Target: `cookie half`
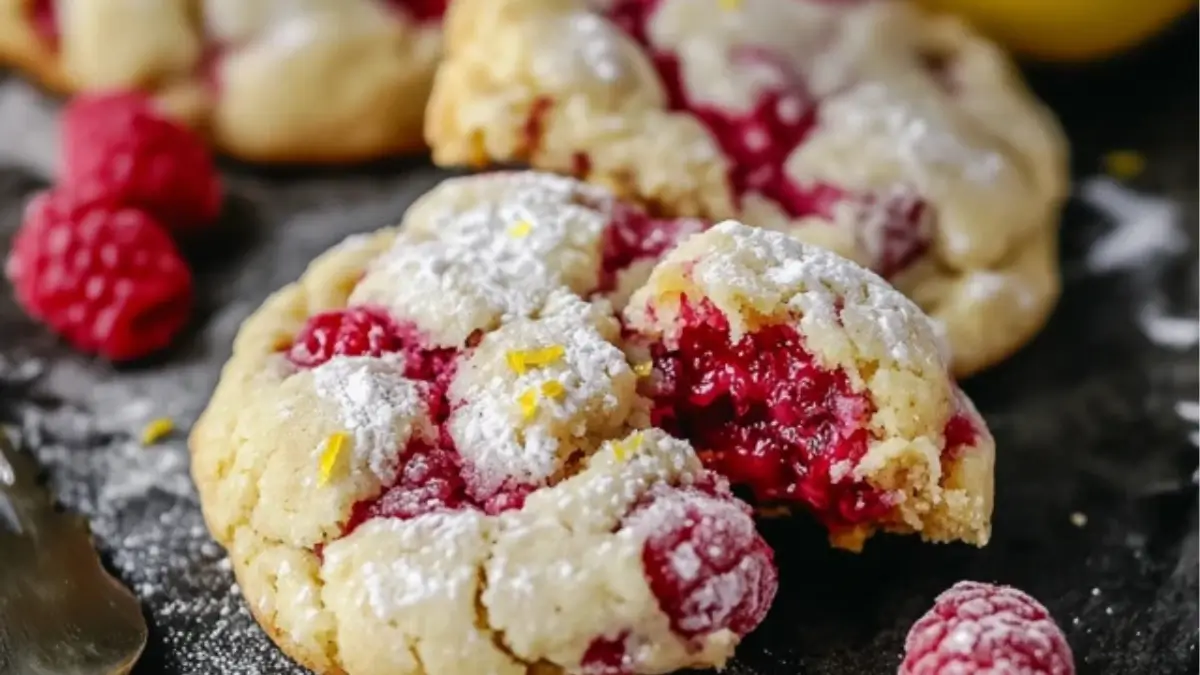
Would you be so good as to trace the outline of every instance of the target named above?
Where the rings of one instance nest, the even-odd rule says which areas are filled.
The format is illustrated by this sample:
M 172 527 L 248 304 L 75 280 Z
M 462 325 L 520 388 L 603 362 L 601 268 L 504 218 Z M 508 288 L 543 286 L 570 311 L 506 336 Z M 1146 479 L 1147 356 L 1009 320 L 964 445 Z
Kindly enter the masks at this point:
M 370 159 L 422 148 L 422 116 L 441 49 L 441 22 L 445 0 L 201 0 L 115 0 L 63 2 L 54 0 L 0 0 L 0 59 L 26 71 L 50 88 L 64 93 L 134 87 L 154 93 L 165 110 L 208 134 L 222 152 L 242 159 L 267 162 L 337 162 Z
M 993 499 L 994 443 L 983 421 L 949 373 L 930 322 L 918 307 L 876 275 L 820 248 L 805 245 L 781 233 L 749 227 L 730 221 L 688 239 L 665 258 L 626 307 L 627 347 L 647 373 L 641 390 L 652 401 L 651 423 L 693 443 L 705 464 L 748 492 L 759 506 L 805 510 L 826 526 L 835 545 L 856 550 L 876 530 L 919 533 L 925 540 L 988 543 Z
M 953 348 L 955 373 L 968 375 L 1003 359 L 1032 337 L 1043 324 L 1059 293 L 1056 245 L 1058 216 L 1068 185 L 1065 140 L 1054 118 L 1030 95 L 1010 62 L 997 48 L 951 17 L 929 15 L 905 2 L 870 0 L 851 2 L 749 0 L 460 0 L 447 17 L 447 55 L 437 74 L 425 130 L 439 165 L 471 165 L 516 161 L 598 182 L 663 214 L 721 220 L 732 217 L 825 246 L 874 269 L 915 300 L 942 326 Z

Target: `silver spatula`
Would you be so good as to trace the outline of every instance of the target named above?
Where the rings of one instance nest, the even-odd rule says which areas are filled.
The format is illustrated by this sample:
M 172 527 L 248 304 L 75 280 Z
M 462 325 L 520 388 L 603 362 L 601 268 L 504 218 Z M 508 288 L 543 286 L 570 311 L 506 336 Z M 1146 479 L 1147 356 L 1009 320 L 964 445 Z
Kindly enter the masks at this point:
M 27 456 L 12 449 L 0 428 L 0 675 L 123 675 L 129 672 L 145 647 L 147 628 L 136 597 L 103 569 L 82 517 L 55 511 L 51 497 L 38 482 L 36 464 Z

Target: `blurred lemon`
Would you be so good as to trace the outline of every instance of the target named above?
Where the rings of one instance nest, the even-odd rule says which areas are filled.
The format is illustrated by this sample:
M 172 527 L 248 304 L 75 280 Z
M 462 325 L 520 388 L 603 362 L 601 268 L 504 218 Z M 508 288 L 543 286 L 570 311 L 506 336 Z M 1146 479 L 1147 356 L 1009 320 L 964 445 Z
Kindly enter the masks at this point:
M 1105 57 L 1127 49 L 1151 37 L 1197 4 L 1195 0 L 921 0 L 927 7 L 959 14 L 970 20 L 979 28 L 1018 53 L 1046 60 L 1076 61 Z

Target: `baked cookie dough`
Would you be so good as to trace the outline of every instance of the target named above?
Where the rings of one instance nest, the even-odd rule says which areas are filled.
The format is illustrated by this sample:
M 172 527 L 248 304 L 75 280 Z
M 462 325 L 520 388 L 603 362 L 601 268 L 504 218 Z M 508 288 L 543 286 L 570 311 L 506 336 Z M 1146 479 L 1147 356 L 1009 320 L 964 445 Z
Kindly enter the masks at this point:
M 288 654 L 316 672 L 356 675 L 516 673 L 662 673 L 681 668 L 721 666 L 768 612 L 778 584 L 773 555 L 721 470 L 762 505 L 810 511 L 829 527 L 833 543 L 854 549 L 875 529 L 921 533 L 926 539 L 986 542 L 991 503 L 992 442 L 982 421 L 952 383 L 925 315 L 878 277 L 846 260 L 781 234 L 730 223 L 706 229 L 699 221 L 655 219 L 595 186 L 547 173 L 497 173 L 447 180 L 412 205 L 399 228 L 352 238 L 316 260 L 299 281 L 276 292 L 241 328 L 210 405 L 191 434 L 192 468 L 209 530 L 227 550 L 255 618 Z M 713 390 L 705 403 L 695 398 L 698 368 L 669 392 L 662 382 L 702 310 L 707 324 L 728 329 L 705 334 L 714 359 L 760 344 L 764 330 L 792 337 L 759 357 L 791 369 L 792 393 L 825 388 L 803 405 L 768 410 L 755 396 Z M 789 461 L 826 474 L 803 482 L 806 499 L 795 499 L 737 465 L 738 447 L 688 421 L 704 407 L 752 410 L 722 417 L 723 432 L 751 434 L 764 413 L 804 431 L 805 453 L 776 443 Z M 823 509 L 816 494 L 823 488 L 837 504 Z M 681 413 L 668 420 L 663 407 L 677 399 Z
M 439 165 L 521 162 L 603 184 L 659 213 L 719 220 L 730 218 L 792 234 L 867 264 L 915 300 L 938 322 L 952 348 L 954 373 L 966 376 L 1006 358 L 1039 331 L 1058 297 L 1057 224 L 1068 183 L 1065 140 L 1054 118 L 1030 95 L 1006 56 L 959 21 L 895 1 L 743 0 L 458 0 L 446 18 L 446 56 L 438 72 L 426 120 L 426 135 Z
M 0 62 L 15 65 L 51 88 L 65 93 L 133 87 L 155 93 L 165 110 L 207 133 L 222 152 L 247 160 L 269 162 L 331 162 L 363 160 L 422 148 L 422 116 L 441 47 L 441 20 L 446 0 L 0 0 Z

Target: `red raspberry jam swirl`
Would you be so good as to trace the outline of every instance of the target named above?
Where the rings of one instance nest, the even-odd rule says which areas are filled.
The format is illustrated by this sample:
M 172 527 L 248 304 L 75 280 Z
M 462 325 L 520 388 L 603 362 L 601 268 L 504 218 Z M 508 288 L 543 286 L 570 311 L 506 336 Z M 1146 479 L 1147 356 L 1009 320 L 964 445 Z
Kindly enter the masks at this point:
M 809 92 L 802 76 L 784 59 L 768 50 L 750 47 L 735 50 L 731 58 L 741 66 L 770 76 L 763 79 L 777 83 L 764 89 L 747 112 L 730 111 L 692 98 L 686 90 L 677 56 L 651 45 L 647 26 L 661 0 L 617 0 L 607 16 L 646 50 L 664 85 L 670 109 L 691 113 L 707 128 L 727 158 L 729 185 L 739 201 L 752 190 L 774 201 L 794 220 L 812 215 L 831 221 L 838 206 L 848 209 L 855 228 L 854 236 L 868 257 L 871 268 L 885 277 L 895 276 L 923 256 L 933 242 L 927 204 L 911 187 L 899 186 L 888 195 L 855 192 L 827 183 L 800 184 L 790 178 L 783 167 L 794 149 L 801 145 L 815 126 L 820 103 Z
M 783 325 L 767 326 L 732 342 L 725 317 L 705 304 L 697 309 L 685 304 L 678 345 L 668 350 L 661 342 L 652 346 L 653 371 L 651 381 L 652 423 L 691 441 L 707 466 L 727 477 L 734 485 L 747 487 L 758 503 L 803 503 L 831 531 L 885 518 L 893 506 L 886 495 L 864 481 L 854 479 L 852 472 L 866 452 L 870 436 L 865 426 L 875 407 L 866 395 L 854 392 L 845 373 L 818 365 L 793 327 Z
M 639 210 L 623 204 L 616 204 L 613 210 L 613 218 L 602 234 L 602 250 L 601 273 L 598 291 L 605 292 L 615 289 L 621 272 L 642 260 L 656 260 L 668 252 L 683 238 L 691 234 L 701 232 L 709 226 L 707 222 L 696 219 L 656 219 Z
M 435 23 L 441 21 L 446 12 L 450 0 L 385 0 L 386 4 L 390 7 L 421 23 Z
M 61 37 L 57 13 L 56 0 L 35 0 L 31 5 L 29 11 L 29 17 L 34 32 L 47 48 L 53 51 L 58 50 Z

